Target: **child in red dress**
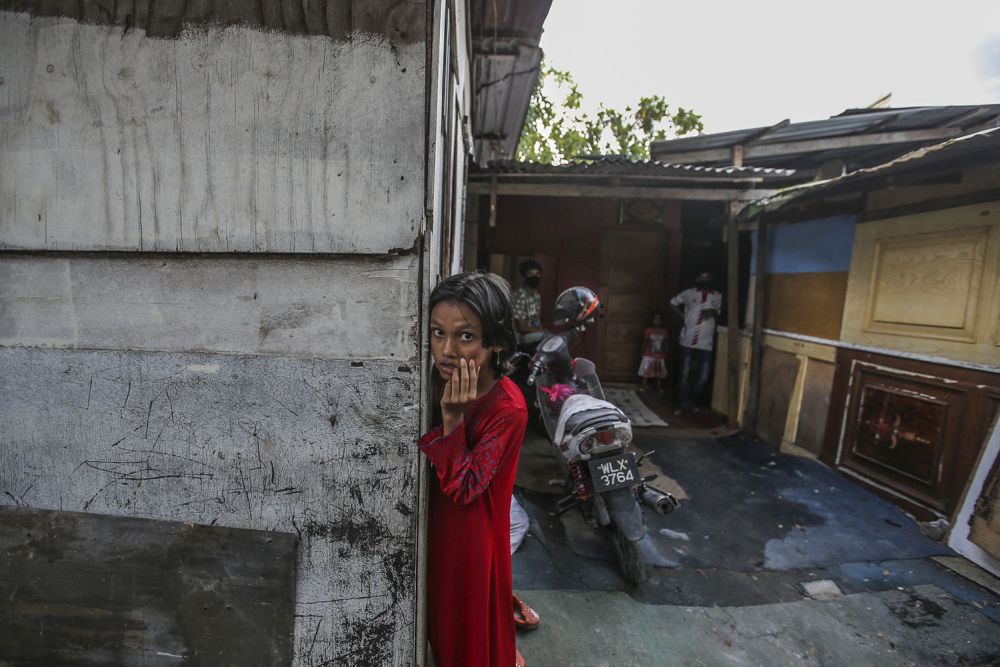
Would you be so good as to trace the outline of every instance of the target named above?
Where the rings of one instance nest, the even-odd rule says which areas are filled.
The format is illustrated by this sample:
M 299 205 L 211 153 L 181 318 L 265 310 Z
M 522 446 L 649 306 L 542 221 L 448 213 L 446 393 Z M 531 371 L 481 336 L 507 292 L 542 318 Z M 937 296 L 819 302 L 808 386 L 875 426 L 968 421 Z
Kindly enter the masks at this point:
M 508 359 L 517 346 L 508 284 L 495 274 L 479 272 L 454 275 L 443 281 L 430 295 L 431 350 L 435 367 L 446 384 L 441 398 L 442 424 L 420 438 L 418 448 L 431 462 L 438 482 L 430 485 L 428 528 L 428 632 L 436 667 L 511 667 L 524 661 L 515 649 L 515 626 L 511 611 L 512 589 L 509 525 L 510 503 L 520 446 L 525 432 L 527 412 L 522 393 L 506 375 Z
M 663 325 L 663 317 L 661 311 L 655 311 L 652 316 L 652 325 L 644 330 L 643 352 L 638 374 L 642 379 L 642 387 L 644 391 L 650 378 L 656 378 L 658 392 L 663 393 L 663 379 L 667 377 L 667 371 L 665 363 L 665 354 L 669 332 Z

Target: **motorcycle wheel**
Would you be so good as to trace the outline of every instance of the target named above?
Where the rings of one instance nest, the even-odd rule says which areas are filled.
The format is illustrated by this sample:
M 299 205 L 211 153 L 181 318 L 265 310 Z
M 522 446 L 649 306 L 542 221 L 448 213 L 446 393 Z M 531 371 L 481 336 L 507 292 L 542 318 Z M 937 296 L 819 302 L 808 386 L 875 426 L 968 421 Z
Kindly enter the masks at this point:
M 629 584 L 638 585 L 644 581 L 646 575 L 639 542 L 628 540 L 616 526 L 612 525 L 607 528 L 615 553 L 618 563 L 624 578 Z

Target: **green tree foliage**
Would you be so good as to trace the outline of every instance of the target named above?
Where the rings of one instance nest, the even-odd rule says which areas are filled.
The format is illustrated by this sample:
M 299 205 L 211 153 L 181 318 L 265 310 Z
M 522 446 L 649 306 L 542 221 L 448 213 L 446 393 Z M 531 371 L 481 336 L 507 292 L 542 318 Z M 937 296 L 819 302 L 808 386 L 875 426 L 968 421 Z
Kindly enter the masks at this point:
M 701 115 L 681 107 L 672 112 L 665 98 L 657 95 L 642 97 L 636 105 L 619 110 L 601 105 L 593 116 L 581 110 L 582 94 L 570 72 L 557 69 L 543 62 L 540 68 L 540 76 L 534 89 L 516 154 L 517 160 L 556 164 L 597 155 L 619 155 L 635 160 L 648 160 L 650 142 L 704 130 Z M 545 92 L 548 83 L 559 92 L 554 97 Z

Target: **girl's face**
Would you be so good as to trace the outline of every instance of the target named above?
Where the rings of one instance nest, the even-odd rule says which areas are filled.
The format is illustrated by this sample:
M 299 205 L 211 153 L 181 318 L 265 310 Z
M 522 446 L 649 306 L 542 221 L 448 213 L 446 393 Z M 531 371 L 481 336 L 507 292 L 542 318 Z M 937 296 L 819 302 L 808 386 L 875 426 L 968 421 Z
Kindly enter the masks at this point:
M 493 380 L 491 365 L 492 356 L 498 348 L 488 348 L 484 346 L 481 320 L 466 306 L 459 303 L 446 301 L 438 304 L 432 309 L 430 326 L 431 340 L 431 350 L 435 365 L 442 378 L 447 381 L 459 370 L 459 360 L 463 358 L 474 363 L 479 370 L 480 386 Z
M 662 323 L 662 316 L 659 314 L 655 314 L 652 319 L 653 326 L 657 328 L 661 327 Z

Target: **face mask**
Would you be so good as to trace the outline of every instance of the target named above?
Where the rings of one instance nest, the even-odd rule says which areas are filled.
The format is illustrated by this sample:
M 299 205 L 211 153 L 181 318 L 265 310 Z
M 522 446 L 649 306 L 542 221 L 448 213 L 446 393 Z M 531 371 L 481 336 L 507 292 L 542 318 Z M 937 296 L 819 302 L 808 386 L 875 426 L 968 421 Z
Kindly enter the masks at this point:
M 532 288 L 536 288 L 540 285 L 541 281 L 541 276 L 530 276 L 525 279 L 525 283 L 528 287 Z

